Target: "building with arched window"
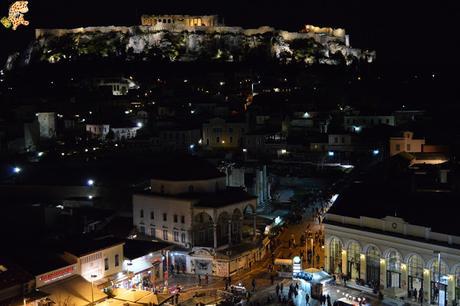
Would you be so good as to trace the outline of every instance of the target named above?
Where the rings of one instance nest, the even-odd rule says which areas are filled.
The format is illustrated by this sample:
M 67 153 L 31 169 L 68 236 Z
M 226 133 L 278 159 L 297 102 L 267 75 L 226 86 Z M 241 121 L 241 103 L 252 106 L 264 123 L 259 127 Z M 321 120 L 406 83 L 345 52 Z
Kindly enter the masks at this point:
M 253 238 L 256 234 L 256 217 L 257 199 L 249 194 L 241 188 L 226 186 L 226 177 L 213 166 L 198 159 L 193 159 L 188 163 L 179 163 L 170 167 L 165 164 L 165 169 L 159 169 L 152 176 L 150 189 L 146 192 L 138 193 L 133 196 L 133 221 L 138 233 L 142 238 L 166 241 L 186 249 L 179 260 L 179 255 L 174 256 L 173 261 L 182 261 L 181 265 L 185 264 L 188 272 L 193 273 L 225 276 L 237 269 L 242 268 L 238 265 L 232 266 L 232 260 L 219 266 L 215 261 L 217 257 L 235 257 L 239 263 L 248 263 L 262 257 L 251 253 L 251 250 L 260 248 L 255 246 Z M 233 251 L 239 246 L 253 255 L 241 259 L 237 258 L 239 252 Z
M 325 269 L 331 273 L 341 273 L 347 275 L 351 286 L 362 284 L 380 290 L 386 297 L 398 299 L 402 298 L 420 302 L 420 294 L 422 294 L 424 303 L 444 305 L 453 305 L 454 301 L 460 302 L 460 235 L 454 235 L 432 231 L 431 228 L 408 223 L 403 218 L 387 216 L 383 218 L 377 218 L 361 216 L 357 217 L 348 216 L 343 210 L 338 214 L 338 209 L 333 208 L 326 216 L 324 221 L 325 227 Z M 438 251 L 442 260 L 439 265 Z

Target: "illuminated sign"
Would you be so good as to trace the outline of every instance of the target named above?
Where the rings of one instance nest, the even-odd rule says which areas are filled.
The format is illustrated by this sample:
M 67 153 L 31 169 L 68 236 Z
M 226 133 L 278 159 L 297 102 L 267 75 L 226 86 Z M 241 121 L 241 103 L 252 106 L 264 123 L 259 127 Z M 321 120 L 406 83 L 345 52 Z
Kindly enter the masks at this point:
M 70 266 L 59 270 L 51 272 L 52 273 L 45 274 L 39 277 L 39 280 L 45 283 L 53 282 L 59 279 L 61 279 L 71 275 L 75 272 L 75 266 Z
M 29 11 L 28 6 L 28 1 L 17 1 L 10 5 L 7 17 L 2 17 L 0 20 L 1 24 L 6 28 L 12 28 L 12 30 L 17 30 L 18 26 L 22 25 L 26 26 L 29 25 L 29 21 L 25 20 L 23 15 Z

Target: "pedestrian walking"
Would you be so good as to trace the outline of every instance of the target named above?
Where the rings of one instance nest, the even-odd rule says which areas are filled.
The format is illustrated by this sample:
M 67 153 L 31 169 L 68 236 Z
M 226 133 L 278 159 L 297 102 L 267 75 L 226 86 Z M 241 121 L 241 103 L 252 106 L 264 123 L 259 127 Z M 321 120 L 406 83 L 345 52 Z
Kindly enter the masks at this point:
M 306 300 L 306 304 L 309 305 L 309 303 L 310 297 L 308 293 L 306 293 L 305 300 Z
M 270 275 L 271 285 L 275 284 L 274 283 L 274 275 L 272 274 Z
M 280 291 L 282 295 L 283 293 L 284 285 L 281 281 L 280 286 Z
M 252 280 L 252 291 L 254 292 L 256 289 L 256 281 L 254 277 Z
M 201 275 L 198 275 L 198 283 L 200 287 L 201 285 Z
M 279 294 L 280 287 L 278 283 L 275 288 L 276 295 L 278 296 Z
M 209 278 L 207 273 L 205 276 L 205 283 L 207 286 L 209 282 Z
M 331 302 L 331 298 L 329 294 L 328 293 L 326 298 L 327 302 L 327 306 L 332 306 Z

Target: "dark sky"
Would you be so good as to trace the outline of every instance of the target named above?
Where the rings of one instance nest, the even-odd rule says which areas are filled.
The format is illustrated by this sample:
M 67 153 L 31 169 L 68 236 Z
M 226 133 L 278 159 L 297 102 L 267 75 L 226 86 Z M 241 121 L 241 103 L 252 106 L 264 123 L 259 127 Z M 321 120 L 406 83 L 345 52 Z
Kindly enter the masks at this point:
M 236 0 L 230 1 L 216 0 L 212 1 L 140 0 L 121 1 L 117 0 L 60 0 L 29 0 L 30 12 L 26 15 L 32 24 L 27 28 L 22 27 L 15 32 L 0 27 L 0 58 L 6 54 L 25 45 L 31 39 L 34 27 L 72 27 L 94 25 L 130 25 L 139 24 L 142 13 L 163 13 L 218 14 L 224 18 L 227 25 L 240 25 L 244 27 L 254 27 L 264 25 L 269 25 L 288 30 L 298 30 L 306 23 L 311 24 L 346 28 L 351 37 L 351 42 L 353 46 L 377 50 L 380 61 L 387 63 L 424 65 L 422 64 L 459 64 L 459 58 L 456 46 L 460 44 L 460 36 L 458 25 L 460 18 L 460 1 L 448 0 L 426 2 L 409 0 L 390 1 L 354 0 L 301 1 L 283 0 L 274 1 L 268 0 Z M 8 4 L 15 0 L 0 0 L 0 15 L 6 15 Z

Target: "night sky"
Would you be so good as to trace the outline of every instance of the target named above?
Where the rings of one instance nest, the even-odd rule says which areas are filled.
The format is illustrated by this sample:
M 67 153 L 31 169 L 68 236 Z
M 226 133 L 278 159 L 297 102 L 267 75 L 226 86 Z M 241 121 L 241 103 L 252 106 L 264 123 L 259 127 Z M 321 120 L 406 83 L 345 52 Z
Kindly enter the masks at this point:
M 276 1 L 244 0 L 222 1 L 173 1 L 133 0 L 125 1 L 103 0 L 58 1 L 52 0 L 29 0 L 30 11 L 25 18 L 32 22 L 28 28 L 22 27 L 15 32 L 0 27 L 0 59 L 2 64 L 5 55 L 25 46 L 33 36 L 33 27 L 73 27 L 95 25 L 134 25 L 140 23 L 140 16 L 145 13 L 165 13 L 218 14 L 225 19 L 226 25 L 240 25 L 244 27 L 253 27 L 268 25 L 283 29 L 297 31 L 304 23 L 337 27 L 344 27 L 351 36 L 351 42 L 354 47 L 376 49 L 379 61 L 384 63 L 426 65 L 456 65 L 460 63 L 457 47 L 460 41 L 458 22 L 460 18 L 460 1 L 437 1 L 425 2 L 408 0 L 392 1 L 364 1 L 360 0 L 338 1 Z M 15 0 L 0 0 L 0 13 L 6 15 L 8 5 Z

